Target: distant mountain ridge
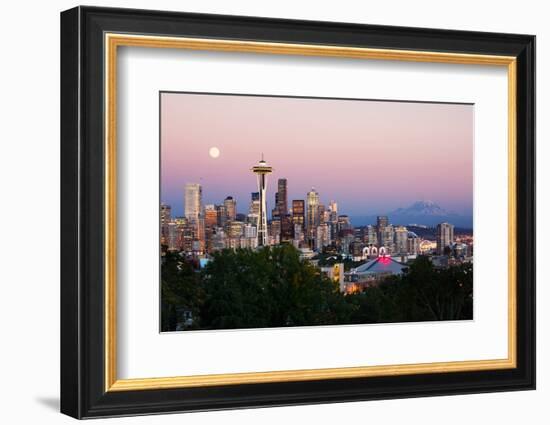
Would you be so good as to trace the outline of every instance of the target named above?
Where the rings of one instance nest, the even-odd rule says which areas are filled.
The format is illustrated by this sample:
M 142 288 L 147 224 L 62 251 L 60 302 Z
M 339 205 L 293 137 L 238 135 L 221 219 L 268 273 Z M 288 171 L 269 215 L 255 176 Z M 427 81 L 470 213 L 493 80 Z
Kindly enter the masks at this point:
M 392 224 L 408 225 L 415 224 L 429 226 L 434 226 L 442 222 L 448 222 L 460 227 L 473 228 L 473 217 L 446 210 L 436 203 L 432 201 L 417 201 L 408 207 L 404 208 L 399 208 L 384 214 L 378 215 L 387 215 Z M 350 217 L 353 225 L 364 225 L 376 223 L 376 215 L 370 216 L 362 216 Z
M 388 215 L 404 215 L 411 216 L 409 215 L 432 216 L 442 216 L 457 215 L 456 213 L 446 210 L 441 207 L 433 201 L 417 201 L 410 206 L 406 208 L 399 208 L 393 211 L 388 213 Z

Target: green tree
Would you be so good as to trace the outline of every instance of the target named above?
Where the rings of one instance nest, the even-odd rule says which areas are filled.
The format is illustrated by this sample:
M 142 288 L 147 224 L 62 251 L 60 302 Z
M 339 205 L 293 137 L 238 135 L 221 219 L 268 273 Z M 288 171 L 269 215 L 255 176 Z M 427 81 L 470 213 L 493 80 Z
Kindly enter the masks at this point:
M 201 322 L 208 328 L 230 328 L 275 327 L 326 324 L 332 324 L 345 321 L 349 308 L 335 283 L 322 275 L 318 269 L 309 263 L 300 260 L 298 251 L 289 244 L 264 248 L 258 251 L 246 250 L 226 250 L 216 253 L 203 272 L 203 286 L 205 294 L 205 302 L 201 311 Z
M 176 253 L 166 253 L 162 260 L 161 275 L 161 325 L 162 331 L 172 331 L 176 330 L 179 323 L 183 321 L 183 312 L 191 313 L 192 323 L 185 325 L 188 328 L 196 328 L 200 326 L 199 319 L 200 306 L 203 302 L 202 290 L 199 284 L 198 274 L 194 270 L 192 265 L 183 259 Z
M 183 328 L 222 329 L 321 325 L 471 319 L 473 306 L 473 264 L 464 264 L 443 269 L 435 269 L 429 258 L 420 256 L 400 275 L 392 275 L 359 293 L 345 295 L 340 292 L 337 283 L 329 279 L 310 263 L 300 260 L 299 252 L 290 244 L 256 250 L 245 249 L 220 251 L 214 254 L 212 259 L 201 272 L 177 254 L 167 253 L 162 263 L 162 330 L 175 330 L 182 321 L 182 312 L 191 312 L 193 320 Z
M 355 306 L 352 317 L 352 323 L 366 323 L 471 319 L 473 306 L 473 264 L 465 264 L 454 266 L 444 269 L 436 269 L 427 257 L 419 256 L 402 275 L 389 276 L 376 286 L 367 288 L 361 293 L 348 296 L 347 300 Z
M 411 266 L 408 272 L 404 277 L 406 284 L 413 299 L 416 310 L 411 312 L 419 316 L 421 320 L 449 320 L 472 319 L 473 279 L 473 264 L 463 264 L 442 269 L 436 269 L 427 257 L 419 257 Z

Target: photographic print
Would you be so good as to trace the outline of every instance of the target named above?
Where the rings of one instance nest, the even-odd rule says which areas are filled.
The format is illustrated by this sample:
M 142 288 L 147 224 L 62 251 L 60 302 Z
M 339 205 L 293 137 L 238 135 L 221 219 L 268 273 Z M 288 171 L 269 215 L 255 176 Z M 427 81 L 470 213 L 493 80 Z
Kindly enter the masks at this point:
M 459 320 L 473 319 L 473 152 L 474 104 L 178 92 L 160 92 L 160 208 L 161 332 L 180 331 Z

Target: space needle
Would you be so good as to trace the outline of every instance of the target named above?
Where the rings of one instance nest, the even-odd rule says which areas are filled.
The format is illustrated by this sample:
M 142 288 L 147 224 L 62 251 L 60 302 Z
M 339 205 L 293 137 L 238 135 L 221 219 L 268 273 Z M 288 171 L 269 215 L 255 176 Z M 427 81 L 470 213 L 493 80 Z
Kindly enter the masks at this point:
M 258 238 L 258 246 L 266 246 L 268 238 L 267 225 L 266 202 L 266 197 L 267 175 L 272 173 L 273 169 L 265 161 L 262 153 L 262 157 L 258 164 L 251 169 L 252 172 L 257 175 L 258 188 L 259 194 L 259 207 L 258 228 L 257 232 Z

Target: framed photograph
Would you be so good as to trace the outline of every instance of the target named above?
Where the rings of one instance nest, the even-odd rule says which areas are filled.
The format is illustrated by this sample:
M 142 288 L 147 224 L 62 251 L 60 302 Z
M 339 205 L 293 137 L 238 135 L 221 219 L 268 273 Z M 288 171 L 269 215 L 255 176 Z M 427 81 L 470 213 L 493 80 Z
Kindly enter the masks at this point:
M 62 165 L 61 412 L 81 418 L 533 389 L 535 385 L 535 36 L 119 9 L 79 7 L 61 13 L 61 161 Z

